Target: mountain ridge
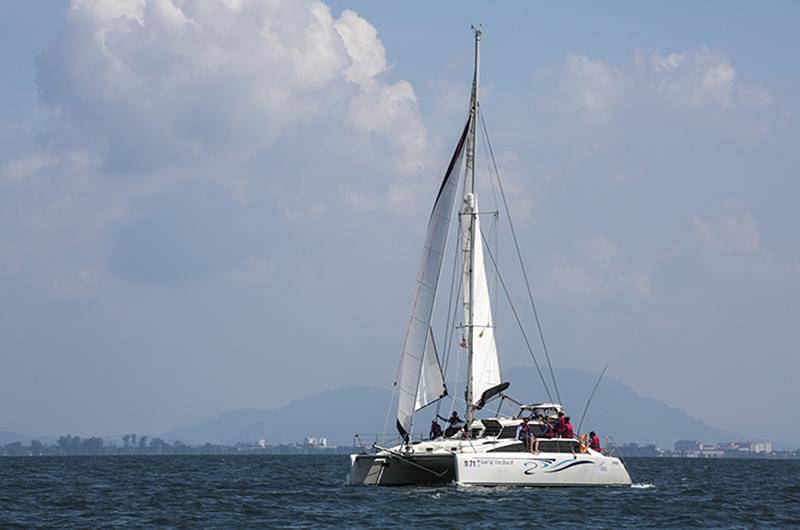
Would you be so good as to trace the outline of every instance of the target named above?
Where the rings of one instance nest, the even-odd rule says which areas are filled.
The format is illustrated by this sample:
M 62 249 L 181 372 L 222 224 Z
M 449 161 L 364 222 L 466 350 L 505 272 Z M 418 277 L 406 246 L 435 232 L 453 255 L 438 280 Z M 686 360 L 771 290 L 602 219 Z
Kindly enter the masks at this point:
M 346 385 L 299 399 L 273 409 L 236 409 L 196 424 L 179 428 L 160 435 L 167 440 L 180 440 L 187 443 L 220 442 L 231 443 L 265 440 L 270 444 L 301 442 L 305 437 L 326 437 L 331 444 L 346 445 L 353 443 L 353 435 L 359 433 L 365 441 L 382 431 L 387 422 L 385 417 L 390 395 L 388 390 L 374 387 Z M 678 439 L 693 439 L 709 442 L 755 439 L 751 436 L 731 432 L 711 426 L 679 409 L 656 399 L 643 397 L 625 384 L 611 377 L 605 377 L 601 382 L 586 417 L 583 430 L 595 430 L 603 436 L 609 436 L 618 443 L 633 442 L 671 448 Z M 587 398 L 598 377 L 597 373 L 573 369 L 556 369 L 555 373 L 562 389 L 565 409 L 573 416 L 573 425 L 577 426 Z M 540 385 L 525 385 L 520 382 L 539 381 L 535 371 L 528 368 L 513 368 L 503 373 L 512 382 L 509 394 L 523 402 L 543 402 L 544 389 Z M 418 413 L 417 425 L 425 431 L 433 412 L 426 409 Z M 493 401 L 485 408 L 491 412 L 495 406 Z M 449 407 L 451 402 L 446 397 L 444 403 Z M 389 429 L 393 429 L 393 422 L 389 421 Z

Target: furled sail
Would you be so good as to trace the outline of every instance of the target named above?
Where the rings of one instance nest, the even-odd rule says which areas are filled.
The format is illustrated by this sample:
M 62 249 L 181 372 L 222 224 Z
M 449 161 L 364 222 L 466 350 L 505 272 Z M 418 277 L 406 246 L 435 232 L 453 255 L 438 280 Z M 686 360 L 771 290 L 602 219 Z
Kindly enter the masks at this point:
M 486 391 L 502 383 L 492 315 L 483 248 L 483 242 L 480 227 L 479 215 L 474 215 L 473 220 L 475 242 L 474 247 L 474 258 L 472 276 L 473 301 L 472 310 L 472 321 L 466 329 L 471 330 L 473 347 L 471 380 L 473 401 L 474 405 L 482 404 L 480 399 Z M 474 211 L 478 212 L 477 197 L 472 197 Z
M 445 394 L 443 379 L 436 354 L 430 336 L 430 326 L 442 263 L 444 255 L 458 182 L 458 172 L 469 127 L 469 119 L 461 135 L 439 190 L 428 224 L 422 258 L 417 280 L 417 289 L 402 353 L 397 384 L 399 390 L 398 397 L 397 429 L 404 438 L 410 433 L 414 412 Z M 439 371 L 438 376 L 431 373 Z

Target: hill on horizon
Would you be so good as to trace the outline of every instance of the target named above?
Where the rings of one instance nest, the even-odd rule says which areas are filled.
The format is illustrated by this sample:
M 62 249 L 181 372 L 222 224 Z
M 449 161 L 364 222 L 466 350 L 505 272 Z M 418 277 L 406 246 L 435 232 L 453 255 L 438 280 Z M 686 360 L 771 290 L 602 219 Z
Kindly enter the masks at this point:
M 389 389 L 351 385 L 321 392 L 270 410 L 246 409 L 233 410 L 199 423 L 176 429 L 160 436 L 168 441 L 179 440 L 188 443 L 225 443 L 248 442 L 264 439 L 270 444 L 301 442 L 306 437 L 325 437 L 334 445 L 351 445 L 355 433 L 359 433 L 365 443 L 384 430 L 384 424 L 392 431 L 394 425 L 392 409 L 388 423 L 386 419 L 387 405 L 391 396 Z M 691 439 L 712 442 L 755 439 L 751 436 L 730 432 L 710 426 L 681 410 L 658 400 L 643 397 L 622 382 L 607 376 L 601 382 L 584 422 L 583 431 L 596 430 L 604 439 L 609 434 L 617 444 L 633 442 L 671 448 L 676 440 Z M 555 373 L 567 412 L 571 414 L 576 428 L 590 392 L 599 374 L 577 369 L 556 369 Z M 505 372 L 506 379 L 512 382 L 508 394 L 521 402 L 539 402 L 545 399 L 537 373 L 531 368 L 513 368 Z M 422 410 L 416 423 L 426 430 L 433 411 Z M 452 403 L 445 398 L 442 415 Z M 494 402 L 486 407 L 493 412 Z

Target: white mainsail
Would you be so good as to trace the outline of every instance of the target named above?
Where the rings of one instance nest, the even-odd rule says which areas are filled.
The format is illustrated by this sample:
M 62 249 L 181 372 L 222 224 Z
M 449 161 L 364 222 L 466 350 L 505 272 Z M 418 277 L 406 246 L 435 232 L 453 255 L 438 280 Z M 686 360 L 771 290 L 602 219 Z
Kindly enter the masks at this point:
M 449 165 L 438 194 L 428 224 L 422 258 L 417 279 L 417 288 L 401 357 L 397 386 L 399 390 L 398 396 L 397 429 L 405 437 L 411 432 L 414 412 L 420 408 L 445 395 L 444 380 L 430 335 L 430 326 L 449 229 L 458 182 L 458 172 L 469 127 L 468 119 Z
M 480 226 L 479 215 L 474 215 L 473 220 L 473 232 L 475 238 L 473 268 L 471 276 L 472 282 L 472 322 L 468 322 L 465 329 L 472 333 L 472 373 L 470 378 L 473 401 L 473 405 L 477 405 L 485 391 L 502 383 L 491 306 L 483 249 L 483 242 Z M 478 213 L 477 197 L 473 196 L 473 203 L 474 211 Z

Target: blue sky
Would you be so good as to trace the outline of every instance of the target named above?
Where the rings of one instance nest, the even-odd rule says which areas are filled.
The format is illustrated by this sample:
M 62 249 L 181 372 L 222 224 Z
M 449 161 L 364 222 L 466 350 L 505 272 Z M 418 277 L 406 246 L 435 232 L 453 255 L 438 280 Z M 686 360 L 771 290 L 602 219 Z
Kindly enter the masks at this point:
M 795 411 L 800 277 L 797 200 L 798 25 L 800 10 L 793 2 L 636 2 L 551 4 L 537 3 L 405 3 L 402 8 L 378 2 L 262 2 L 251 0 L 109 0 L 37 1 L 4 0 L 0 20 L 0 110 L 0 402 L 0 431 L 91 434 L 162 431 L 237 407 L 265 408 L 345 383 L 389 386 L 395 373 L 430 199 L 465 117 L 471 68 L 471 23 L 483 22 L 483 106 L 536 288 L 549 345 L 558 366 L 608 371 L 646 396 L 659 398 L 721 428 L 800 443 L 800 422 Z M 503 337 L 504 309 L 498 308 L 498 340 L 504 366 L 526 365 L 528 356 L 512 329 Z

